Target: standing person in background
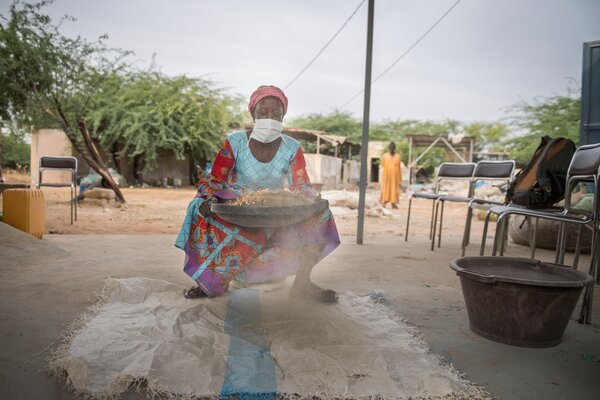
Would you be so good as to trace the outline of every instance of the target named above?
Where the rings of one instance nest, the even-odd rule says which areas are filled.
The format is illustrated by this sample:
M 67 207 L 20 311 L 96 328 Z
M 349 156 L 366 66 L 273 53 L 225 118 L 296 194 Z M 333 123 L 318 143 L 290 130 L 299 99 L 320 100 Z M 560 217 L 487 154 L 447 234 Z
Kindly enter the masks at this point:
M 393 141 L 389 145 L 389 151 L 382 156 L 381 161 L 382 174 L 381 175 L 381 192 L 380 201 L 385 208 L 386 203 L 390 202 L 393 208 L 397 209 L 398 207 L 400 193 L 401 175 L 401 159 L 399 154 L 395 152 L 396 146 Z

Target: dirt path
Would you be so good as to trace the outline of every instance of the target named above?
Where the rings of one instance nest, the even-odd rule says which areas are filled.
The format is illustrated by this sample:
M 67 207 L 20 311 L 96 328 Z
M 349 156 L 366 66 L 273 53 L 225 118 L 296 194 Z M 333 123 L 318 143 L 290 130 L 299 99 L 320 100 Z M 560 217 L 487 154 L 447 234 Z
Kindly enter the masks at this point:
M 184 218 L 189 201 L 195 196 L 196 190 L 192 185 L 178 189 L 150 188 L 123 188 L 122 190 L 128 202 L 126 208 L 105 200 L 86 199 L 78 206 L 78 219 L 72 226 L 70 222 L 69 188 L 43 188 L 46 200 L 45 217 L 46 233 L 59 234 L 174 234 L 178 233 Z M 408 197 L 404 192 L 400 201 L 400 208 L 396 210 L 389 209 L 391 215 L 378 217 L 366 216 L 364 231 L 365 236 L 381 236 L 403 237 L 405 233 Z M 428 235 L 431 206 L 431 201 L 414 201 L 409 235 Z M 464 205 L 449 204 L 446 209 L 444 219 L 444 235 L 461 236 L 464 223 Z M 355 236 L 357 227 L 356 211 L 334 216 L 341 236 Z M 9 173 L 5 178 L 9 182 L 23 182 L 29 179 L 28 175 Z M 377 190 L 369 190 L 375 195 Z
M 182 189 L 142 188 L 122 189 L 128 201 L 127 207 L 120 207 L 114 203 L 101 200 L 85 200 L 79 205 L 77 222 L 71 226 L 69 216 L 69 193 L 66 189 L 44 188 L 46 199 L 46 229 L 48 233 L 67 234 L 146 234 L 177 233 L 183 221 L 189 201 L 195 196 L 195 188 L 187 187 Z M 391 210 L 392 215 L 376 217 L 370 216 L 365 217 L 365 236 L 395 236 L 400 237 L 404 235 L 408 200 L 404 193 L 399 210 Z M 410 229 L 411 235 L 428 235 L 431 201 L 416 201 L 413 205 L 413 216 Z M 446 228 L 443 235 L 462 235 L 462 230 L 455 230 L 457 226 L 464 226 L 464 206 L 451 204 L 445 213 L 444 221 Z M 356 236 L 357 222 L 356 214 L 335 216 L 340 236 Z

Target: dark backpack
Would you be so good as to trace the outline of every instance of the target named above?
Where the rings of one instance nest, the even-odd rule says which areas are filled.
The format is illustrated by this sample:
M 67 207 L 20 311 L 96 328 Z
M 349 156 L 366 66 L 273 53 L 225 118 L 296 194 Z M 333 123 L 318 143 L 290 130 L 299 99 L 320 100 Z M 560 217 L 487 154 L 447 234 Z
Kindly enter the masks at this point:
M 576 149 L 574 141 L 561 137 L 552 139 L 548 136 L 544 136 L 528 164 L 517 174 L 507 189 L 506 201 L 529 208 L 548 207 L 562 200 L 565 194 L 566 179 L 570 163 Z

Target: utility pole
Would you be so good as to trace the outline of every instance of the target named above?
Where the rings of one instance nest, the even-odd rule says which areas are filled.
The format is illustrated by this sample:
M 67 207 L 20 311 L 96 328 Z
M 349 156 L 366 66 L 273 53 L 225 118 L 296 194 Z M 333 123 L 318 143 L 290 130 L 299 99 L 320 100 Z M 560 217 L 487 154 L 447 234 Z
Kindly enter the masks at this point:
M 370 100 L 371 84 L 372 59 L 373 39 L 374 7 L 374 0 L 369 0 L 368 7 L 367 47 L 366 56 L 366 64 L 365 73 L 363 123 L 362 131 L 361 154 L 361 166 L 360 173 L 359 194 L 358 221 L 357 230 L 357 244 L 363 244 L 364 219 L 365 211 L 365 204 L 366 190 L 368 182 L 367 171 L 368 151 L 369 129 Z

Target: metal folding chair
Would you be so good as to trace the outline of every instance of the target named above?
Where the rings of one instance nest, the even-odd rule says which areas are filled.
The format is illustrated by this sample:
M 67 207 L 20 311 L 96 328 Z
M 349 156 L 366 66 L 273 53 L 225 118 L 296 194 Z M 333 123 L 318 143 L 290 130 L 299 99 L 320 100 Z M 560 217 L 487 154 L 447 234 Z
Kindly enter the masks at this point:
M 76 179 L 78 166 L 76 158 L 71 156 L 43 156 L 40 158 L 39 169 L 39 181 L 37 185 L 38 190 L 41 186 L 52 187 L 70 187 L 71 191 L 71 225 L 77 218 L 77 205 L 75 199 L 77 195 Z M 71 180 L 67 183 L 43 183 L 43 172 L 47 170 L 69 171 L 71 174 Z
M 405 241 L 407 241 L 408 237 L 412 204 L 413 198 L 431 200 L 432 202 L 432 207 L 430 225 L 430 232 L 429 237 L 432 241 L 431 250 L 434 250 L 434 225 L 437 218 L 434 214 L 436 207 L 436 200 L 445 194 L 439 193 L 440 182 L 450 180 L 460 180 L 470 182 L 475 167 L 475 163 L 442 163 L 435 178 L 434 193 L 416 192 L 411 194 L 409 198 L 408 212 L 407 219 L 405 237 Z M 469 191 L 471 190 L 471 186 L 469 186 Z
M 579 226 L 578 238 L 574 265 L 576 265 L 580 250 L 579 245 L 582 228 L 588 225 L 592 230 L 592 239 L 591 260 L 589 273 L 598 281 L 598 267 L 597 269 L 599 247 L 598 238 L 600 207 L 600 201 L 597 195 L 600 183 L 600 143 L 578 147 L 571 161 L 568 171 L 565 189 L 565 201 L 563 209 L 557 212 L 506 206 L 490 208 L 490 212 L 498 214 L 498 219 L 492 255 L 496 255 L 498 248 L 504 246 L 508 220 L 511 215 L 522 215 L 536 219 L 540 218 L 557 221 L 561 223 L 557 241 L 555 263 L 563 265 L 566 244 L 565 225 L 567 223 Z M 571 203 L 571 194 L 577 182 L 593 182 L 595 189 L 593 208 L 591 212 L 583 212 L 579 210 L 574 210 Z M 586 289 L 585 295 L 579 322 L 589 323 L 591 319 L 593 285 Z M 535 248 L 535 227 L 531 245 Z
M 464 231 L 462 241 L 462 255 L 465 255 L 466 248 L 470 241 L 470 234 L 473 209 L 483 209 L 488 210 L 494 205 L 502 204 L 500 203 L 475 197 L 475 187 L 477 182 L 481 181 L 510 183 L 514 176 L 515 164 L 514 160 L 493 161 L 483 160 L 476 164 L 471 180 L 472 182 L 472 191 L 468 197 L 443 196 L 439 198 L 436 208 L 441 204 L 440 225 L 438 237 L 438 247 L 441 247 L 441 240 L 443 219 L 444 205 L 445 201 L 463 203 L 467 203 L 468 205 Z
M 432 242 L 435 241 L 438 211 L 440 209 L 438 240 L 438 247 L 441 247 L 444 208 L 445 202 L 464 203 L 468 204 L 467 217 L 465 224 L 465 230 L 462 241 L 462 251 L 464 256 L 465 249 L 470 239 L 470 232 L 472 209 L 470 205 L 475 202 L 482 203 L 486 200 L 475 198 L 475 186 L 478 181 L 501 181 L 507 183 L 511 181 L 514 174 L 515 164 L 514 160 L 496 161 L 490 161 L 484 160 L 477 163 L 471 178 L 471 183 L 467 197 L 445 195 L 438 198 L 436 202 L 435 218 L 433 228 L 433 235 Z

